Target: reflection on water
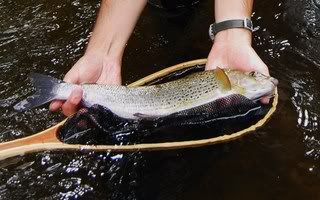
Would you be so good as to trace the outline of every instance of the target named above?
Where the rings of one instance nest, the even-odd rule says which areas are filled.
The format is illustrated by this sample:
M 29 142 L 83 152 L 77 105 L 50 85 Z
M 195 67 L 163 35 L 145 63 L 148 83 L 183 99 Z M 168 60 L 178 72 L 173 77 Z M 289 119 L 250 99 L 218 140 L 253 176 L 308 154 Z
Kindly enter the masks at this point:
M 297 81 L 292 83 L 292 87 L 294 88 L 295 92 L 294 97 L 293 95 L 292 100 L 296 108 L 298 113 L 298 117 L 297 121 L 299 126 L 305 130 L 310 132 L 318 130 L 318 119 L 317 108 L 319 108 L 319 102 L 315 102 L 317 98 L 314 97 L 318 94 L 313 92 L 313 94 L 308 93 L 308 88 L 310 88 L 309 84 L 301 80 L 297 80 Z
M 252 135 L 228 144 L 196 149 L 161 152 L 138 152 L 121 154 L 85 152 L 46 152 L 13 158 L 0 162 L 0 199 L 53 199 L 97 198 L 120 199 L 210 199 L 214 197 L 224 199 L 320 199 L 320 171 L 319 166 L 320 147 L 319 124 L 320 107 L 319 103 L 320 93 L 320 61 L 319 57 L 320 49 L 320 2 L 316 0 L 273 0 L 271 1 L 256 1 L 253 20 L 256 27 L 254 35 L 254 46 L 258 53 L 270 68 L 271 74 L 280 80 L 279 88 L 280 98 L 277 112 L 265 127 L 257 131 Z M 62 116 L 49 113 L 46 106 L 21 113 L 14 112 L 12 105 L 34 91 L 26 77 L 30 72 L 38 72 L 62 78 L 69 68 L 82 54 L 89 36 L 100 2 L 87 0 L 53 1 L 42 0 L 38 1 L 4 1 L 0 1 L 0 95 L 2 100 L 0 106 L 0 141 L 6 141 L 25 136 L 42 130 L 61 120 Z M 177 15 L 167 15 L 157 8 L 151 6 L 147 7 L 129 43 L 124 57 L 123 74 L 126 84 L 167 66 L 188 60 L 206 57 L 211 45 L 207 35 L 207 28 L 212 18 L 212 1 L 204 0 L 187 12 Z
M 304 140 L 306 147 L 306 155 L 313 158 L 318 159 L 320 155 L 320 143 L 319 126 L 319 122 L 320 104 L 318 100 L 320 96 L 319 90 L 317 90 L 320 86 L 318 81 L 308 78 L 301 78 L 292 83 L 292 87 L 294 88 L 295 92 L 293 98 L 292 96 L 292 101 L 296 108 L 298 115 L 297 122 L 297 126 L 303 130 Z
M 61 159 L 61 156 L 44 153 L 36 155 L 32 160 L 23 158 L 23 163 L 21 160 L 13 161 L 10 166 L 14 168 L 14 174 L 10 175 L 4 171 L 0 172 L 2 174 L 1 179 L 3 185 L 0 186 L 0 198 L 4 193 L 5 197 L 9 197 L 13 199 L 17 199 L 21 197 L 32 198 L 35 196 L 27 190 L 33 189 L 36 192 L 44 191 L 46 187 L 51 189 L 49 191 L 38 193 L 37 198 L 42 198 L 50 196 L 55 199 L 65 199 L 81 197 L 91 193 L 95 187 L 103 186 L 105 190 L 115 196 L 111 199 L 122 199 L 122 190 L 130 192 L 130 185 L 135 186 L 134 182 L 137 175 L 135 169 L 138 165 L 139 157 L 139 153 L 127 154 L 95 154 L 91 152 L 84 155 L 70 153 L 72 154 Z M 34 170 L 34 162 L 38 163 L 37 169 L 41 171 L 40 173 Z M 17 190 L 20 193 L 16 194 Z
M 317 0 L 295 1 L 289 0 L 286 4 L 286 10 L 284 19 L 289 23 L 289 27 L 296 39 L 294 40 L 295 45 L 292 49 L 297 55 L 295 63 L 300 64 L 299 69 L 292 77 L 291 85 L 294 90 L 294 93 L 291 99 L 293 104 L 296 108 L 297 114 L 297 127 L 302 131 L 303 139 L 306 149 L 305 155 L 316 160 L 319 158 L 320 154 L 319 118 L 320 112 L 320 104 L 318 100 L 320 97 L 319 87 L 320 89 L 320 83 L 318 79 L 319 75 L 320 63 L 319 55 L 320 51 L 319 44 L 320 46 L 320 22 L 319 24 L 320 16 L 320 2 Z M 297 7 L 301 10 L 299 15 L 296 15 Z
M 90 28 L 95 18 L 96 10 L 99 6 L 98 2 L 73 1 L 66 3 L 62 1 L 51 2 L 43 0 L 38 2 L 28 1 L 0 1 L 1 17 L 0 25 L 1 29 L 0 34 L 0 66 L 1 70 L 0 79 L 0 90 L 1 98 L 6 98 L 6 101 L 1 103 L 0 108 L 1 113 L 0 122 L 0 131 L 3 133 L 0 138 L 0 141 L 4 141 L 18 138 L 24 135 L 37 132 L 61 120 L 61 116 L 48 115 L 48 109 L 37 109 L 23 113 L 17 113 L 12 109 L 12 105 L 33 91 L 29 81 L 25 79 L 29 73 L 37 71 L 42 73 L 55 75 L 65 73 L 70 65 L 81 55 L 89 36 Z

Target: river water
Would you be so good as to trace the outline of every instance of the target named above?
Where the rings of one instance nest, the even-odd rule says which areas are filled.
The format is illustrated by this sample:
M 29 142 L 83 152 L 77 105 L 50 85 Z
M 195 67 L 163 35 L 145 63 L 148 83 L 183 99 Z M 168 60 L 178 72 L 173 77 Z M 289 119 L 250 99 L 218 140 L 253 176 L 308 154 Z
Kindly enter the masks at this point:
M 0 199 L 201 199 L 320 199 L 320 136 L 319 131 L 320 99 L 320 0 L 270 0 L 255 2 L 253 18 L 255 26 L 253 46 L 269 67 L 271 74 L 280 80 L 279 89 L 280 97 L 277 111 L 267 125 L 250 135 L 230 143 L 193 149 L 158 152 L 137 152 L 124 154 L 85 152 L 42 152 L 0 161 Z M 32 86 L 26 77 L 31 71 L 62 78 L 75 61 L 80 58 L 88 41 L 99 5 L 99 1 L 80 0 L 64 1 L 0 0 L 0 98 L 7 100 L 0 106 L 0 141 L 2 142 L 30 135 L 53 125 L 64 118 L 59 114 L 49 113 L 46 106 L 21 113 L 14 112 L 12 105 L 32 92 Z M 124 85 L 168 66 L 189 60 L 207 57 L 211 44 L 207 34 L 207 29 L 212 20 L 212 1 L 204 0 L 190 9 L 182 9 L 177 13 L 169 13 L 153 6 L 147 5 L 129 42 L 124 56 L 123 71 Z

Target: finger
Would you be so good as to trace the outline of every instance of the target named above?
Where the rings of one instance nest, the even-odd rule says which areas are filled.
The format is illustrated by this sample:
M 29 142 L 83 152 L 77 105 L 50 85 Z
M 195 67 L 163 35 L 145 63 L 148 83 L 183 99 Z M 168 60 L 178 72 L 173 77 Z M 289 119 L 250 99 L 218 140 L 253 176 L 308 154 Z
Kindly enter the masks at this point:
M 266 65 L 262 65 L 262 66 L 258 68 L 258 72 L 259 72 L 267 76 L 270 76 L 268 68 Z
M 205 70 L 213 70 L 217 68 L 218 67 L 223 68 L 223 66 L 225 66 L 220 60 L 216 59 L 213 60 L 215 61 L 208 60 L 207 64 L 206 62 Z
M 215 69 L 217 64 L 217 60 L 213 58 L 209 59 L 209 57 L 205 66 L 205 70 L 211 70 Z
M 270 100 L 269 97 L 265 97 L 261 98 L 260 102 L 261 100 L 261 103 L 265 104 L 269 104 Z
M 65 76 L 64 79 L 65 82 L 76 83 L 77 83 L 77 78 L 76 71 L 75 71 L 71 69 Z M 57 111 L 58 109 L 62 107 L 63 103 L 63 101 L 55 100 L 51 102 L 49 106 L 49 110 L 53 112 Z
M 62 106 L 63 102 L 64 101 L 60 101 L 56 100 L 54 101 L 52 101 L 49 106 L 49 109 L 51 112 L 55 112 L 56 111 Z
M 82 98 L 83 92 L 82 88 L 80 86 L 76 86 L 69 97 L 66 101 L 62 106 L 62 110 L 64 115 L 69 116 L 73 114 L 77 111 L 79 104 L 80 103 Z
M 258 59 L 258 62 L 253 66 L 257 66 L 253 68 L 257 70 L 254 71 L 258 71 L 258 72 L 263 74 L 267 76 L 270 76 L 268 67 L 267 66 L 258 55 L 256 55 Z
M 63 80 L 68 83 L 70 83 L 79 84 L 79 80 L 77 79 L 79 79 L 78 72 L 75 70 L 71 69 L 65 76 Z

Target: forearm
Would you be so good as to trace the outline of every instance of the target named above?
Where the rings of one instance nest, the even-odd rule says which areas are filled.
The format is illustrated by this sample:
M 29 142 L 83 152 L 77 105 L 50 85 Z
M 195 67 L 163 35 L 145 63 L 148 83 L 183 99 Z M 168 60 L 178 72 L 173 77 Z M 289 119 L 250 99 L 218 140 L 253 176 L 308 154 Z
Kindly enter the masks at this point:
M 252 12 L 253 0 L 215 0 L 215 18 L 216 22 L 218 22 L 231 19 L 235 19 L 239 18 L 250 17 Z
M 124 49 L 129 38 L 133 30 L 141 12 L 146 4 L 146 0 L 102 0 L 100 9 L 94 29 L 88 45 L 87 47 L 86 54 L 103 54 L 103 56 L 107 56 L 121 59 Z
M 253 0 L 215 0 L 215 22 L 219 22 L 232 19 L 242 19 L 246 17 L 250 19 L 251 13 L 252 15 Z M 228 40 L 235 41 L 250 43 L 251 45 L 252 36 L 251 32 L 249 30 L 236 28 L 234 29 L 230 29 L 223 31 L 219 32 L 216 36 L 216 41 L 224 41 Z

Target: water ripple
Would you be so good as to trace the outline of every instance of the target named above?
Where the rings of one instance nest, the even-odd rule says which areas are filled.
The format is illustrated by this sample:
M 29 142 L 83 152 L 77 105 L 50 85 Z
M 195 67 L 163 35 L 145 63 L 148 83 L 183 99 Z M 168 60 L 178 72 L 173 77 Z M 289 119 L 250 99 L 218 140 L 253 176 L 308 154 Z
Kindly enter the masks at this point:
M 317 81 L 307 76 L 306 78 L 297 79 L 291 84 L 294 90 L 294 94 L 292 98 L 292 102 L 296 109 L 298 115 L 297 122 L 297 126 L 303 130 L 304 138 L 303 138 L 307 149 L 305 155 L 317 159 L 318 159 L 320 155 L 320 142 L 319 127 L 319 123 L 320 103 L 318 100 L 320 97 L 320 92 L 315 89 L 320 87 Z
M 75 61 L 83 52 L 85 46 L 89 39 L 91 25 L 95 19 L 97 9 L 99 5 L 98 1 L 94 2 L 82 0 L 78 0 L 66 2 L 60 0 L 53 2 L 42 0 L 36 2 L 28 0 L 23 2 L 10 1 L 0 1 L 1 14 L 0 27 L 0 68 L 2 73 L 0 75 L 0 92 L 1 96 L 0 115 L 0 136 L 0 141 L 4 141 L 28 135 L 46 128 L 61 120 L 61 115 L 53 115 L 49 113 L 47 109 L 42 108 L 22 113 L 17 113 L 12 109 L 12 105 L 33 92 L 30 83 L 27 77 L 30 72 L 35 72 L 46 73 L 54 76 L 57 74 L 65 73 Z

